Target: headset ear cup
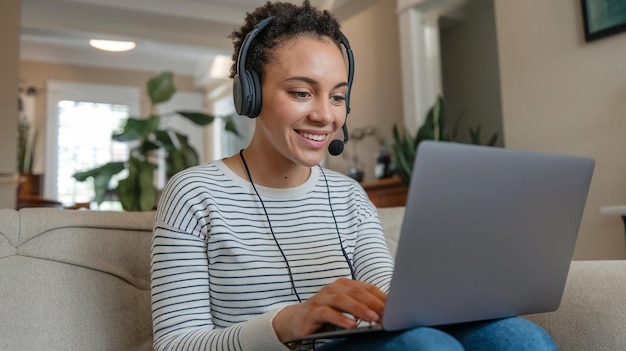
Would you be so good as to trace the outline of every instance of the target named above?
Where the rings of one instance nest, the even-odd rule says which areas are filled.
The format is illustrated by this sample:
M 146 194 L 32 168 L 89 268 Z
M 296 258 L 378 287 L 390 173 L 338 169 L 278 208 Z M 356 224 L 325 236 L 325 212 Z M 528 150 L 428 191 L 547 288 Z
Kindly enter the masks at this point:
M 256 71 L 252 70 L 246 70 L 246 73 L 249 73 L 249 81 L 251 94 L 250 107 L 248 115 L 251 119 L 257 117 L 260 113 L 262 105 L 262 94 L 261 83 L 258 75 Z
M 233 98 L 235 110 L 238 115 L 244 115 L 244 94 L 241 80 L 238 74 L 233 78 Z
M 233 79 L 233 96 L 235 109 L 238 115 L 247 116 L 251 118 L 257 117 L 260 112 L 262 99 L 261 96 L 261 89 L 260 80 L 257 73 L 252 70 L 245 70 L 242 75 L 236 75 Z

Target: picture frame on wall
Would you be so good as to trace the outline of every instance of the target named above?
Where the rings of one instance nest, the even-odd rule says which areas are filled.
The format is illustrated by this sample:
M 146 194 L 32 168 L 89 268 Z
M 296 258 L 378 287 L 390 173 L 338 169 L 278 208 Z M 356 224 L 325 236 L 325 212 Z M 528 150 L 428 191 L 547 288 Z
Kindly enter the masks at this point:
M 588 42 L 626 31 L 626 0 L 581 0 L 585 39 Z

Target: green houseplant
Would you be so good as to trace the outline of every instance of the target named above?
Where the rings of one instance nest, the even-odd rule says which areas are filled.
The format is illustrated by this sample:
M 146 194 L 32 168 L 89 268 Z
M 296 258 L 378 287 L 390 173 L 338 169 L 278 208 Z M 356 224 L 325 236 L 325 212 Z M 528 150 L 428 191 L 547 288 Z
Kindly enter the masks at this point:
M 449 141 L 454 141 L 455 137 L 449 135 L 446 128 L 445 107 L 443 98 L 440 96 L 432 107 L 428 111 L 425 121 L 414 136 L 405 129 L 401 135 L 395 123 L 392 132 L 392 139 L 386 138 L 385 143 L 391 154 L 392 159 L 396 168 L 395 170 L 397 174 L 402 180 L 404 184 L 409 185 L 418 145 L 422 140 Z M 480 124 L 469 128 L 470 139 L 472 144 L 480 145 L 495 146 L 499 135 L 495 132 L 486 143 L 482 145 L 481 138 L 481 125 Z
M 483 144 L 481 141 L 481 125 L 479 124 L 477 125 L 469 128 L 469 132 L 472 144 L 479 145 L 496 146 L 496 143 L 498 138 L 498 134 L 496 133 L 495 132 L 487 142 Z
M 394 123 L 392 133 L 393 139 L 385 138 L 385 144 L 391 153 L 392 159 L 395 165 L 397 174 L 402 180 L 404 184 L 408 185 L 410 181 L 412 169 L 416 154 L 418 145 L 422 140 L 432 140 L 445 141 L 449 140 L 446 130 L 445 113 L 445 109 L 442 97 L 439 97 L 436 102 L 429 110 L 423 124 L 418 130 L 414 137 L 405 128 L 402 135 Z
M 131 147 L 127 161 L 121 162 L 110 162 L 92 169 L 75 173 L 73 177 L 79 181 L 85 181 L 91 178 L 94 182 L 95 202 L 99 205 L 104 201 L 107 194 L 114 193 L 118 196 L 124 210 L 131 211 L 145 211 L 155 209 L 158 198 L 158 190 L 155 185 L 154 179 L 157 166 L 152 159 L 161 150 L 165 150 L 166 177 L 170 177 L 179 171 L 199 163 L 199 158 L 195 149 L 189 144 L 187 136 L 171 129 L 160 129 L 160 120 L 164 118 L 179 115 L 199 126 L 205 126 L 213 122 L 215 117 L 201 112 L 189 111 L 177 111 L 168 115 L 158 115 L 156 111 L 158 105 L 171 99 L 176 91 L 173 81 L 173 72 L 167 71 L 159 74 L 148 81 L 146 86 L 151 106 L 149 116 L 145 118 L 128 117 L 120 131 L 113 134 L 112 139 L 116 141 L 130 143 Z M 127 169 L 127 178 L 120 180 L 114 188 L 110 185 L 112 177 L 123 171 Z M 238 134 L 230 119 L 226 119 L 225 130 Z

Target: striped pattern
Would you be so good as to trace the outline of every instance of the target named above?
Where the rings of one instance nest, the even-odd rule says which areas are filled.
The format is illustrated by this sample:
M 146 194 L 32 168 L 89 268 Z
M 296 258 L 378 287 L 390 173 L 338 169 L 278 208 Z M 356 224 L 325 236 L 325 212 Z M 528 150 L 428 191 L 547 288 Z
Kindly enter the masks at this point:
M 175 176 L 168 184 L 162 195 L 156 219 L 152 248 L 152 313 L 156 350 L 276 350 L 282 347 L 271 327 L 271 318 L 283 307 L 297 302 L 289 277 L 288 268 L 272 235 L 263 208 L 250 183 L 234 174 L 222 161 L 191 168 Z M 393 265 L 375 209 L 358 183 L 338 173 L 314 167 L 308 181 L 299 187 L 287 189 L 274 189 L 256 185 L 267 211 L 276 239 L 287 258 L 299 296 L 305 301 L 322 287 L 341 277 L 350 277 L 350 270 L 340 246 L 344 247 L 357 279 L 375 284 L 386 292 L 390 280 Z M 330 211 L 326 177 L 330 186 L 332 207 Z M 341 235 L 340 242 L 333 217 L 333 212 Z

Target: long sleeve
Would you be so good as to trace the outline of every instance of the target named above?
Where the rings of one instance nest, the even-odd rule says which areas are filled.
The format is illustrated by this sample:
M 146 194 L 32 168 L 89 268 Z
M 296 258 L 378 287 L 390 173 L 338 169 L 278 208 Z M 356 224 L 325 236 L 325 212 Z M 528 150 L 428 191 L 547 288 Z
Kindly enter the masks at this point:
M 271 326 L 272 317 L 281 309 L 275 309 L 255 317 L 246 322 L 237 324 L 227 328 L 215 328 L 211 315 L 207 249 L 206 241 L 192 235 L 180 232 L 162 223 L 156 222 L 152 247 L 152 300 L 153 326 L 155 341 L 155 350 L 274 350 L 287 349 L 278 340 Z
M 376 209 L 363 189 L 355 182 L 335 173 L 329 173 L 329 180 L 338 185 L 334 188 L 339 190 L 332 191 L 333 202 L 341 205 L 342 203 L 351 204 L 346 210 L 354 206 L 357 220 L 355 236 L 346 235 L 345 242 L 349 250 L 354 250 L 351 255 L 354 266 L 354 273 L 356 280 L 365 282 L 378 286 L 383 292 L 388 292 L 394 265 Z M 350 233 L 347 225 L 340 231 Z M 340 208 L 335 213 L 341 213 L 341 207 L 335 206 Z M 352 187 L 349 191 L 345 191 L 347 187 Z M 350 194 L 346 197 L 345 193 Z
M 375 285 L 383 291 L 388 292 L 394 265 L 393 259 L 388 249 L 379 219 L 376 215 L 375 217 L 370 217 L 361 223 L 359 234 L 357 237 L 354 257 L 355 275 L 357 280 L 366 282 Z

